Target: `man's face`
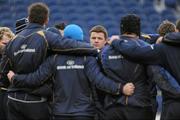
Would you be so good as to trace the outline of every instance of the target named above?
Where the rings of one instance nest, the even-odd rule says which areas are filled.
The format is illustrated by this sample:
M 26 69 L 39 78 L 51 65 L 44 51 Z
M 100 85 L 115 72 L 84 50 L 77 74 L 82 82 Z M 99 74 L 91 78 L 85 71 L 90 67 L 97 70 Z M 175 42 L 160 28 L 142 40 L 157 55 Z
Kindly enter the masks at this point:
M 105 38 L 105 36 L 103 32 L 91 32 L 90 38 L 91 46 L 92 44 L 95 48 L 100 49 L 102 49 L 105 45 L 107 41 Z

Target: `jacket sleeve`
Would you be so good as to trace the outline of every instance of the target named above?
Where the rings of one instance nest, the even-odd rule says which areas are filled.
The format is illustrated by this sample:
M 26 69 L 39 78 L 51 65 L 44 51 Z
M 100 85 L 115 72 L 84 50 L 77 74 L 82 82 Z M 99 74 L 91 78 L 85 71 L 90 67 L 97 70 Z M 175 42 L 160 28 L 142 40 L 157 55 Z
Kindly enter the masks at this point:
M 6 52 L 4 52 L 1 59 L 0 64 L 0 87 L 5 87 L 6 89 L 9 85 L 10 84 L 8 78 L 7 79 L 7 74 L 11 68 L 11 63 L 9 58 Z M 7 47 L 11 44 L 9 44 L 5 47 L 5 51 L 9 48 Z
M 97 56 L 98 54 L 98 50 L 95 48 L 81 48 L 79 49 L 68 49 L 60 50 L 57 51 L 55 50 L 51 52 L 54 54 L 69 55 L 80 56 Z
M 53 69 L 53 65 L 55 57 L 56 56 L 52 56 L 48 58 L 47 59 L 47 60 L 40 65 L 40 66 L 35 72 L 27 74 L 15 74 L 12 81 L 12 84 L 17 87 L 27 87 L 31 88 L 33 87 L 37 87 L 41 85 L 47 81 L 49 77 L 50 78 L 53 74 L 54 70 Z
M 166 93 L 167 96 L 175 98 L 180 98 L 180 86 L 172 75 L 163 68 L 159 66 L 154 66 L 150 65 L 152 66 L 148 66 L 148 72 L 149 72 L 153 73 L 151 75 L 153 76 L 152 79 L 161 90 L 165 93 Z
M 76 47 L 76 49 L 85 48 L 93 48 L 89 43 L 81 42 L 80 42 L 76 40 L 71 39 L 63 37 L 62 37 L 59 35 L 55 34 L 51 32 L 46 32 L 45 34 L 48 44 L 48 45 L 51 50 L 56 51 L 60 50 L 62 51 L 64 49 L 73 49 L 71 48 L 75 49 Z
M 98 88 L 106 92 L 113 94 L 120 94 L 121 90 L 122 92 L 122 86 L 123 88 L 122 84 L 118 83 L 116 83 L 112 80 L 106 77 L 100 70 L 100 68 L 98 64 L 96 59 L 93 57 L 88 57 L 88 59 L 86 63 L 85 70 L 86 70 L 86 74 L 88 77 L 91 83 L 95 85 Z
M 114 40 L 111 45 L 112 45 L 114 49 L 118 51 L 126 57 L 134 61 L 143 63 L 148 64 L 160 64 L 161 62 L 159 46 L 155 44 L 156 45 L 147 45 L 145 46 L 139 45 L 135 42 L 137 41 L 127 40 Z

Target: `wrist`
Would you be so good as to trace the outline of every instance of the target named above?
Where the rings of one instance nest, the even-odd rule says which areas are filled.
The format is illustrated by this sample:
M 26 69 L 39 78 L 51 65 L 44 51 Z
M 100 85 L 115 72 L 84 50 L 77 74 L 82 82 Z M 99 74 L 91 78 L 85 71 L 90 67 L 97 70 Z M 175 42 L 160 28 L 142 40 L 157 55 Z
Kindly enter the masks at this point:
M 16 74 L 14 74 L 11 79 L 11 84 L 13 84 L 16 76 Z
M 121 84 L 120 93 L 120 94 L 124 94 L 123 89 L 124 88 L 124 84 Z
M 123 87 L 124 85 L 120 83 L 118 85 L 118 93 L 116 94 L 123 94 Z

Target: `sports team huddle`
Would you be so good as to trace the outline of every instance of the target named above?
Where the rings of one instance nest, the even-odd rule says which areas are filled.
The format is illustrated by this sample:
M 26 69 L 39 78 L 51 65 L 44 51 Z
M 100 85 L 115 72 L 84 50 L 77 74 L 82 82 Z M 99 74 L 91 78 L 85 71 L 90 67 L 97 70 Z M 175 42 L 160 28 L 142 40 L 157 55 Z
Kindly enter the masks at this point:
M 158 106 L 156 97 L 158 88 L 162 94 L 162 105 L 161 120 L 179 120 L 180 118 L 180 35 L 180 18 L 176 23 L 166 20 L 161 23 L 157 29 L 158 33 L 150 34 L 143 34 L 141 31 L 141 18 L 135 14 L 128 14 L 120 18 L 120 35 L 115 35 L 109 36 L 107 29 L 101 25 L 95 25 L 89 31 L 89 43 L 85 38 L 83 27 L 73 23 L 67 24 L 63 23 L 47 28 L 50 13 L 49 8 L 45 3 L 39 2 L 31 4 L 28 8 L 28 18 L 23 18 L 16 21 L 16 30 L 14 34 L 9 27 L 0 27 L 0 116 L 0 120 L 155 120 Z

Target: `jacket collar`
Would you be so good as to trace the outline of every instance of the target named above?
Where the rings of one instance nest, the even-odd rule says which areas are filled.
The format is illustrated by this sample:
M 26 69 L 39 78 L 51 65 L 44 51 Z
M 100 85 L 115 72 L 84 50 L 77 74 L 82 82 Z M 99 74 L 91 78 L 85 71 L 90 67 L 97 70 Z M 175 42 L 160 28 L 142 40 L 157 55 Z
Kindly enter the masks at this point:
M 180 44 L 180 32 L 171 32 L 173 33 L 169 33 L 166 35 L 165 36 L 162 41 L 163 42 L 169 44 L 167 43 L 177 45 L 179 46 Z
M 134 40 L 139 40 L 139 37 L 135 37 L 126 35 L 121 35 L 120 38 L 121 39 Z
M 29 23 L 26 27 L 25 29 L 34 29 L 39 28 L 44 29 L 45 27 L 39 24 L 35 23 Z

